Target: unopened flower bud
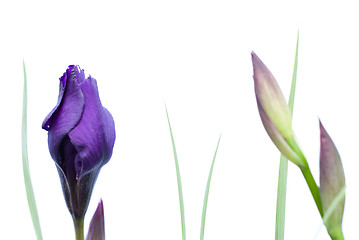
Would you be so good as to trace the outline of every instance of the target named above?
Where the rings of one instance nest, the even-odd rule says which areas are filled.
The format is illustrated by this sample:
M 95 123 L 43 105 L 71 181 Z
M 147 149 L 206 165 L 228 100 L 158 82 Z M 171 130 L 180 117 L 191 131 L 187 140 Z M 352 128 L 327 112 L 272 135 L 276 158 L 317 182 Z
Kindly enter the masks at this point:
M 344 172 L 340 156 L 332 140 L 324 128 L 320 121 L 320 192 L 322 203 L 323 211 L 325 215 L 326 213 L 333 202 L 339 194 L 345 187 L 345 179 Z M 334 211 L 330 214 L 326 221 L 324 222 L 328 231 L 329 235 L 334 239 L 341 239 L 336 236 L 342 236 L 342 221 L 344 209 L 345 201 L 345 196 L 340 201 L 335 207 Z
M 307 167 L 307 163 L 295 139 L 292 127 L 292 118 L 291 113 L 282 93 L 275 79 L 269 70 L 253 51 L 252 53 L 252 62 L 253 64 L 255 93 L 259 112 L 262 122 L 268 134 L 273 142 L 284 156 L 300 167 Z

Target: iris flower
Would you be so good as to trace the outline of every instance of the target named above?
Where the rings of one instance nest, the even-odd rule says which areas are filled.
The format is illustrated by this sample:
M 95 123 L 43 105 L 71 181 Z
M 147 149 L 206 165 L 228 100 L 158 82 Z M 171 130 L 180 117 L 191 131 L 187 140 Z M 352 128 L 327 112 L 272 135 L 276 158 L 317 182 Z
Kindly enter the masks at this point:
M 78 66 L 70 65 L 60 79 L 58 102 L 54 108 L 47 116 L 43 122 L 42 128 L 48 131 L 48 142 L 49 150 L 57 168 L 61 183 L 63 192 L 68 209 L 71 214 L 75 224 L 75 228 L 83 228 L 83 221 L 91 196 L 93 188 L 101 168 L 104 165 L 111 159 L 115 138 L 115 127 L 113 118 L 109 111 L 102 106 L 100 99 L 96 80 L 90 76 L 86 78 L 83 70 Z

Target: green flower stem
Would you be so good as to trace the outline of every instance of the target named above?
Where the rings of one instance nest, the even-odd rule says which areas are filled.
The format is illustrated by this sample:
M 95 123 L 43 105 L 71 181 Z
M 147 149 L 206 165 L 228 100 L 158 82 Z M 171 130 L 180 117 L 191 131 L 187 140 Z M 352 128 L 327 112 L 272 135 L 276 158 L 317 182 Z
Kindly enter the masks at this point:
M 84 240 L 84 218 L 76 218 L 76 217 L 73 219 L 75 231 L 76 236 L 76 240 Z
M 319 189 L 316 183 L 310 170 L 309 166 L 302 168 L 300 168 L 305 179 L 310 190 L 314 200 L 316 204 L 321 217 L 323 217 L 323 211 L 320 194 Z
M 344 238 L 342 230 L 340 229 L 341 230 L 334 233 L 335 234 L 330 234 L 332 240 L 344 240 Z

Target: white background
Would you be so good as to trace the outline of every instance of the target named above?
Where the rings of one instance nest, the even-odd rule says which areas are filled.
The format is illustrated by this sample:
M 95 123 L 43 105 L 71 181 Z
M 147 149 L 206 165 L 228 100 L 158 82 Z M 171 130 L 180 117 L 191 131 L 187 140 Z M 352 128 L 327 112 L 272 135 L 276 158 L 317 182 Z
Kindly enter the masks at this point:
M 56 4 L 32 1 L 0 3 L 0 69 L 1 83 L 0 94 L 1 124 L 0 225 L 1 239 L 36 239 L 27 205 L 22 173 L 21 152 L 21 120 L 23 76 L 21 59 L 25 59 L 28 76 L 28 143 L 31 172 L 44 239 L 74 239 L 72 221 L 64 202 L 56 169 L 47 148 L 47 132 L 41 129 L 41 122 L 57 102 L 59 78 L 70 64 L 78 64 L 97 80 L 103 105 L 111 112 L 115 120 L 117 137 L 112 158 L 100 173 L 86 217 L 85 230 L 100 198 L 104 201 L 107 239 L 131 239 L 181 240 L 180 214 L 174 161 L 164 104 L 167 104 L 176 143 L 182 179 L 188 240 L 199 239 L 202 205 L 207 177 L 219 135 L 222 133 L 209 196 L 205 234 L 205 240 L 232 239 L 274 239 L 275 214 L 279 153 L 266 134 L 258 115 L 254 94 L 250 53 L 254 50 L 276 77 L 284 95 L 288 98 L 293 67 L 297 31 L 300 31 L 298 77 L 293 122 L 293 127 L 307 157 L 315 179 L 319 181 L 319 117 L 336 144 L 342 158 L 347 182 L 346 204 L 343 227 L 346 239 L 359 239 L 357 220 L 359 213 L 358 113 L 359 25 L 358 9 L 354 4 L 342 0 L 339 6 L 330 1 L 202 1 L 197 0 L 169 1 L 143 1 L 134 0 L 112 2 L 100 1 L 60 1 Z M 298 168 L 290 162 L 289 167 L 285 239 L 329 239 L 307 186 Z

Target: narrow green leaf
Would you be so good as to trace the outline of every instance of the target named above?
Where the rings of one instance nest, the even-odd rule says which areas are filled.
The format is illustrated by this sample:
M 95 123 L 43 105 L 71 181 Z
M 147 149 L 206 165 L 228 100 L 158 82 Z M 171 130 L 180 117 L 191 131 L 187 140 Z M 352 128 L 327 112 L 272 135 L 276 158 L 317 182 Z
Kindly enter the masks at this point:
M 284 240 L 285 218 L 285 214 L 287 185 L 288 165 L 288 160 L 281 154 L 280 161 L 278 181 L 277 202 L 276 213 L 275 240 Z M 298 31 L 295 57 L 291 88 L 290 93 L 289 102 L 288 100 L 288 105 L 292 114 L 293 114 L 294 100 L 295 96 L 296 80 L 297 76 L 298 54 L 299 35 L 299 31 Z
M 327 210 L 322 217 L 322 218 L 324 225 L 321 225 L 318 229 L 313 239 L 317 239 L 323 226 L 327 225 L 326 224 L 326 223 L 331 215 L 343 199 L 345 196 L 346 190 L 346 186 L 344 186 L 334 199 Z M 336 240 L 344 239 L 343 234 L 342 232 L 339 232 L 339 236 L 336 236 L 337 238 L 330 237 L 333 239 L 338 239 Z
M 344 186 L 340 192 L 339 192 L 330 205 L 324 214 L 323 218 L 323 222 L 326 223 L 328 219 L 337 207 L 341 202 L 345 196 L 346 188 L 346 186 Z
M 298 58 L 298 54 L 299 38 L 299 32 L 298 30 L 297 38 L 296 51 L 295 55 L 294 70 L 293 68 L 292 82 L 289 99 L 288 104 L 289 107 L 292 114 L 293 115 L 294 102 L 295 96 L 296 83 L 297 75 Z
M 26 74 L 25 63 L 23 62 L 24 79 L 23 100 L 22 124 L 22 157 L 23 169 L 24 179 L 27 197 L 28 203 L 29 208 L 33 224 L 34 229 L 38 240 L 43 240 L 42 235 L 39 218 L 33 189 L 31 179 L 28 159 L 27 138 L 27 79 Z
M 180 209 L 181 215 L 182 235 L 182 240 L 185 240 L 186 238 L 185 218 L 184 211 L 183 195 L 182 190 L 182 186 L 180 172 L 177 155 L 174 139 L 171 126 L 167 109 L 166 105 L 165 104 L 167 118 L 169 126 L 169 130 L 170 130 L 172 144 L 174 156 L 175 163 L 176 169 L 177 180 L 179 196 Z
M 279 172 L 278 181 L 277 200 L 276 213 L 275 239 L 278 240 L 284 240 L 285 218 L 286 197 L 287 187 L 288 164 L 288 160 L 281 153 L 280 160 Z
M 205 194 L 204 199 L 202 214 L 201 228 L 200 235 L 200 240 L 203 240 L 204 238 L 204 232 L 205 226 L 206 214 L 208 199 L 210 186 L 212 175 L 213 170 L 216 157 L 221 137 L 220 135 L 212 162 L 207 182 Z

